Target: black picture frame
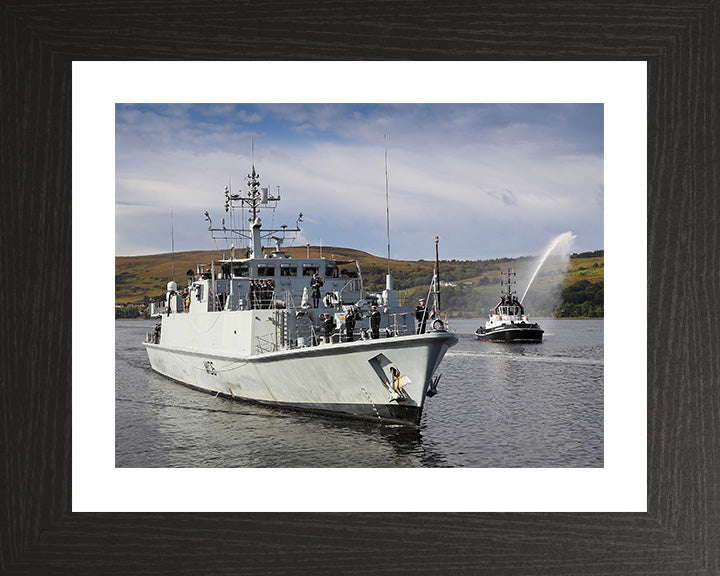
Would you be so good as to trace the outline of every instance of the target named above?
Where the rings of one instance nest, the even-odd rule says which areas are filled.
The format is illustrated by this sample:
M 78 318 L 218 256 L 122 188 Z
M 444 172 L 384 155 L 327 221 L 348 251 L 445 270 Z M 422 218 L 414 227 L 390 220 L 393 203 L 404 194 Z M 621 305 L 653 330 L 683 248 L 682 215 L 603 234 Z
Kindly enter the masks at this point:
M 720 345 L 712 307 L 719 283 L 720 83 L 720 12 L 718 0 L 679 2 L 445 2 L 276 2 L 156 3 L 124 2 L 83 3 L 6 0 L 0 8 L 0 185 L 4 193 L 0 221 L 3 305 L 0 356 L 0 571 L 4 574 L 286 574 L 290 573 L 495 574 L 720 574 Z M 385 514 L 381 513 L 163 514 L 71 513 L 72 373 L 90 369 L 92 359 L 72 359 L 72 340 L 93 337 L 72 332 L 72 204 L 72 60 L 167 60 L 184 60 L 645 60 L 648 66 L 648 167 L 647 264 L 648 298 L 648 513 Z M 84 282 L 92 286 L 93 262 L 86 262 Z

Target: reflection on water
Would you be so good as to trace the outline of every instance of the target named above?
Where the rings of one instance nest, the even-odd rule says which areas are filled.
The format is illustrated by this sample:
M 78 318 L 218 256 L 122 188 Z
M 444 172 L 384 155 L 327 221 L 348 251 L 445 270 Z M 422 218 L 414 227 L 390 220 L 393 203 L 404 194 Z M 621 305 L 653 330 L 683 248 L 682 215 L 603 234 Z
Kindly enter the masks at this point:
M 141 340 L 152 322 L 120 320 L 116 321 L 116 465 L 120 467 L 602 467 L 603 461 L 603 320 L 573 321 L 545 320 L 541 324 L 546 331 L 542 344 L 499 344 L 477 341 L 472 334 L 480 322 L 473 320 L 455 321 L 452 328 L 461 337 L 457 346 L 450 350 L 440 368 L 439 395 L 429 399 L 419 428 L 344 419 L 231 401 L 184 387 L 151 371 Z

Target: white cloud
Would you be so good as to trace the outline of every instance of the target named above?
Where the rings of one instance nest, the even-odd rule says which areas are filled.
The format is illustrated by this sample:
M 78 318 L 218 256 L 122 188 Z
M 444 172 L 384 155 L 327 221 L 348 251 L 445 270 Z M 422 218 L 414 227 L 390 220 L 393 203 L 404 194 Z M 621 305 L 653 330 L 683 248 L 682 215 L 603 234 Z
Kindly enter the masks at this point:
M 255 162 L 264 186 L 279 187 L 283 198 L 275 222 L 292 224 L 299 211 L 306 213 L 304 235 L 310 242 L 350 246 L 383 255 L 385 248 L 385 165 L 384 134 L 388 134 L 388 160 L 393 256 L 409 259 L 425 257 L 424 237 L 442 234 L 447 257 L 477 258 L 533 254 L 551 237 L 569 229 L 578 230 L 578 245 L 588 249 L 602 248 L 603 163 L 601 128 L 593 139 L 566 129 L 565 108 L 553 110 L 558 119 L 523 108 L 503 106 L 495 110 L 486 106 L 431 106 L 401 105 L 388 107 L 288 105 L 239 106 L 220 104 L 204 108 L 195 106 L 119 107 L 117 113 L 116 196 L 119 228 L 126 216 L 140 220 L 172 209 L 197 218 L 198 229 L 203 230 L 201 215 L 205 209 L 218 216 L 224 201 L 222 190 L 231 179 L 233 191 L 243 186 L 250 167 L 250 135 L 255 132 Z M 117 254 L 131 254 L 152 245 L 153 229 L 129 235 L 118 234 Z M 217 117 L 233 119 L 227 122 L 216 122 Z

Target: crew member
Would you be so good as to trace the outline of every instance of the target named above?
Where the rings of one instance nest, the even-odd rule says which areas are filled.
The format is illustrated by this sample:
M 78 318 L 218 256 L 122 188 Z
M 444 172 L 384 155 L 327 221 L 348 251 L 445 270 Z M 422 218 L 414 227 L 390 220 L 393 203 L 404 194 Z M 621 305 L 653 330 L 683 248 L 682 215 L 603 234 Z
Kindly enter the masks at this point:
M 381 313 L 378 311 L 376 306 L 372 306 L 371 311 L 370 317 L 371 339 L 379 339 L 379 330 L 381 319 Z
M 425 306 L 425 302 L 424 298 L 419 300 L 419 305 L 416 307 L 415 316 L 418 323 L 418 327 L 417 334 L 424 334 L 426 330 L 427 315 L 427 311 Z
M 355 318 L 354 313 L 351 309 L 346 312 L 345 326 L 346 332 L 346 341 L 352 342 L 354 338 L 354 330 L 356 321 Z
M 260 308 L 257 295 L 257 284 L 255 280 L 250 280 L 249 285 L 250 283 L 249 289 L 251 306 L 254 310 Z
M 324 283 L 320 278 L 317 272 L 313 276 L 311 282 L 311 295 L 313 302 L 313 308 L 318 308 L 320 297 L 320 289 Z
M 336 325 L 333 316 L 329 314 L 325 314 L 323 322 L 324 334 L 324 343 L 330 343 L 332 335 Z

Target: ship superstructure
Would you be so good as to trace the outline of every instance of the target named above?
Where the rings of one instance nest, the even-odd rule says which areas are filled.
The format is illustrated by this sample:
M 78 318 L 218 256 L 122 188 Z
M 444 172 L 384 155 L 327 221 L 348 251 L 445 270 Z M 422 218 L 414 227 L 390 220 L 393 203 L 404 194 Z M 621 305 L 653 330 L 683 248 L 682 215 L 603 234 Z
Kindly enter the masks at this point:
M 161 319 L 155 331 L 149 334 L 145 343 L 153 370 L 187 385 L 217 395 L 269 404 L 386 421 L 419 424 L 426 396 L 433 395 L 437 381 L 436 371 L 447 349 L 458 341 L 439 318 L 431 320 L 428 331 L 416 335 L 414 308 L 402 306 L 389 273 L 382 293 L 370 294 L 365 291 L 358 262 L 320 257 L 293 258 L 283 250 L 283 243 L 300 232 L 301 212 L 293 227 L 262 228 L 260 210 L 275 209 L 281 197 L 260 186 L 259 176 L 253 164 L 245 193 L 225 190 L 225 210 L 230 222 L 215 226 L 207 211 L 205 215 L 213 240 L 225 242 L 229 252 L 222 258 L 188 272 L 187 288 L 180 290 L 174 281 L 168 283 L 165 301 L 152 304 L 151 314 Z M 437 299 L 438 285 L 436 271 L 431 292 Z M 275 244 L 266 248 L 263 241 Z

